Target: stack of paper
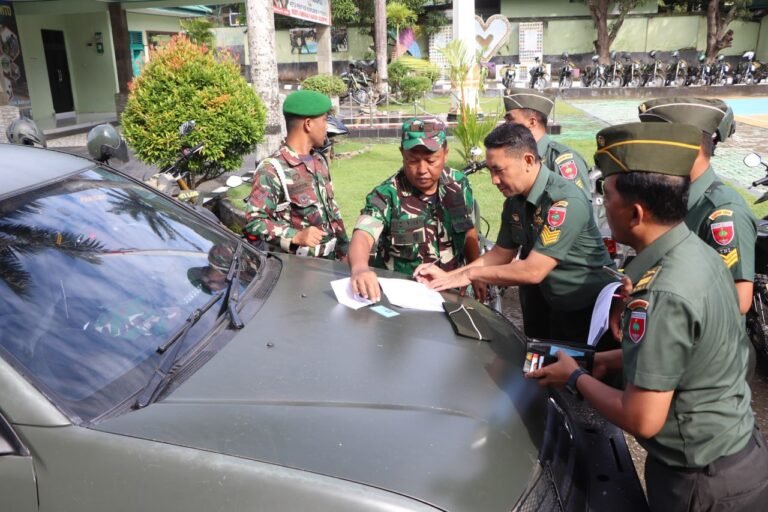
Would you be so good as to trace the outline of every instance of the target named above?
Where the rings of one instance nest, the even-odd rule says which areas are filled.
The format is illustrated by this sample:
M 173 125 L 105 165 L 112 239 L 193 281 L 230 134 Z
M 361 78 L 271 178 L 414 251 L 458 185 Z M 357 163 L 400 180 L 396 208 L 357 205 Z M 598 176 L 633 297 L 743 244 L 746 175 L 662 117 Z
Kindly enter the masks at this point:
M 442 304 L 444 300 L 440 294 L 421 283 L 405 279 L 387 278 L 379 278 L 379 283 L 384 293 L 391 304 L 399 307 L 417 310 L 443 312 Z M 374 303 L 357 295 L 352 290 L 350 277 L 330 282 L 339 304 L 340 303 L 355 310 Z

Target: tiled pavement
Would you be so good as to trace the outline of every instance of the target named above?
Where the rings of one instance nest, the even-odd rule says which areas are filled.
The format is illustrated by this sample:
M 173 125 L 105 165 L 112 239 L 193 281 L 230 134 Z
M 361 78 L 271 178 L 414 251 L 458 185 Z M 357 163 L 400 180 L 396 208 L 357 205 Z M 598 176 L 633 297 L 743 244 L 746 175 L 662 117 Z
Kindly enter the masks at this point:
M 743 163 L 744 156 L 751 152 L 756 152 L 768 159 L 768 129 L 750 125 L 743 122 L 737 122 L 736 132 L 733 137 L 722 144 L 719 144 L 712 162 L 713 166 L 718 174 L 726 181 L 735 186 L 739 186 L 757 196 L 763 194 L 759 190 L 751 189 L 751 182 L 765 175 L 761 171 L 746 167 Z M 629 122 L 637 122 L 637 108 L 641 100 L 569 100 L 569 104 L 580 109 L 595 119 L 595 123 L 598 127 Z M 578 133 L 574 134 L 568 131 L 567 115 L 561 119 L 563 126 L 563 137 L 582 137 L 582 126 L 576 127 Z M 594 131 L 589 136 L 594 137 Z

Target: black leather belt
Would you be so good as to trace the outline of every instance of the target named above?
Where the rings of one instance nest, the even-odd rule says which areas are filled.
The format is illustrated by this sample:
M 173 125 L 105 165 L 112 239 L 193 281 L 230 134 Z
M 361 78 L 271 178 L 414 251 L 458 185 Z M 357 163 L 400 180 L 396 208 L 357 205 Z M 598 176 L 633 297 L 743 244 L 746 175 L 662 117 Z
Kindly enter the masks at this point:
M 704 473 L 709 476 L 713 476 L 737 464 L 749 455 L 755 449 L 762 446 L 765 442 L 759 429 L 755 428 L 752 433 L 746 445 L 738 451 L 732 454 L 720 457 L 706 466 L 702 467 L 678 467 L 666 466 L 671 470 L 686 473 Z

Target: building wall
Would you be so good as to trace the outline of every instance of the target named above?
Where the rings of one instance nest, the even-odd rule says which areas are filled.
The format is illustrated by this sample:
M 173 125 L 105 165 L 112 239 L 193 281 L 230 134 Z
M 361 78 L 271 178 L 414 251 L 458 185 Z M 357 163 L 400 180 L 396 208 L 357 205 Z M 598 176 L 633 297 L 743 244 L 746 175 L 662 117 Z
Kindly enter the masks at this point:
M 45 15 L 23 15 L 17 12 L 17 20 L 32 105 L 32 116 L 37 119 L 53 116 L 54 113 L 42 39 L 41 29 L 61 30 L 64 34 L 76 112 L 82 113 L 114 112 L 114 95 L 117 91 L 114 57 L 108 13 L 104 11 L 85 14 Z M 98 54 L 94 45 L 88 46 L 92 41 L 96 32 L 101 32 L 104 45 L 104 53 Z
M 502 0 L 500 10 L 501 14 L 511 18 L 546 18 L 576 16 L 589 16 L 590 14 L 586 4 L 580 0 L 571 1 L 567 0 L 537 0 L 533 2 L 516 0 Z M 647 0 L 631 12 L 635 13 L 654 13 L 658 12 L 658 8 L 656 0 Z
M 147 31 L 166 32 L 181 32 L 180 18 L 170 16 L 156 15 L 141 13 L 126 12 L 128 31 L 142 31 L 145 48 L 148 43 L 146 33 Z
M 768 58 L 768 16 L 762 19 L 759 26 L 758 42 L 756 46 L 756 59 L 765 62 Z

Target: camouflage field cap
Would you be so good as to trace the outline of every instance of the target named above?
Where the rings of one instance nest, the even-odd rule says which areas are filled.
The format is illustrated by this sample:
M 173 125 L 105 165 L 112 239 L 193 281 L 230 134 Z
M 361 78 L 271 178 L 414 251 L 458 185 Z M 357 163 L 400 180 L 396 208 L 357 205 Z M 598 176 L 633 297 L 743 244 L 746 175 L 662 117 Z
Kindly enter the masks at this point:
M 517 88 L 512 88 L 508 90 L 508 94 L 504 96 L 504 103 L 506 111 L 517 109 L 530 109 L 535 110 L 549 117 L 554 105 L 554 101 L 553 97 L 531 89 Z
M 594 156 L 597 167 L 601 169 L 604 177 L 625 172 L 652 172 L 662 174 L 680 176 L 689 176 L 693 164 L 698 155 L 701 141 L 701 130 L 693 125 L 675 123 L 628 123 L 603 129 L 596 135 L 597 151 Z
M 438 151 L 444 144 L 446 140 L 445 124 L 440 120 L 436 118 L 430 118 L 424 119 L 412 118 L 403 123 L 402 130 L 401 147 L 405 150 L 409 150 L 418 146 L 422 146 L 433 152 Z
M 329 97 L 319 92 L 310 90 L 299 90 L 287 96 L 283 105 L 283 113 L 301 117 L 317 117 L 329 112 L 332 108 L 332 104 Z
M 670 97 L 650 100 L 638 105 L 639 117 L 642 122 L 654 122 L 683 123 L 692 125 L 709 134 L 718 134 L 720 142 L 732 134 L 733 120 L 733 111 L 726 103 L 718 99 L 690 97 Z

